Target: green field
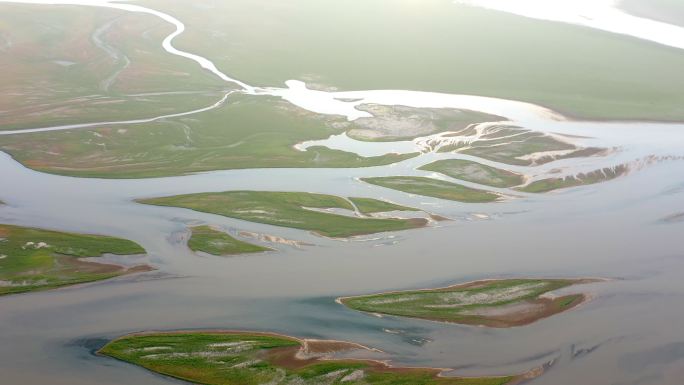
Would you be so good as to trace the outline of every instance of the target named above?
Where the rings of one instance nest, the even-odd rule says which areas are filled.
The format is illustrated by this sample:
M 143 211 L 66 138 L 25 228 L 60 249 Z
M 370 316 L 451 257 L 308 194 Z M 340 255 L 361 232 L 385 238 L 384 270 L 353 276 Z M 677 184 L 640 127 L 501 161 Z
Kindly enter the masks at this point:
M 421 211 L 414 208 L 398 205 L 390 202 L 369 198 L 353 198 L 348 198 L 354 205 L 360 213 L 365 214 L 371 214 L 388 212 L 397 211 Z
M 127 240 L 102 236 L 66 233 L 6 225 L 0 225 L 0 295 L 12 294 L 37 290 L 42 290 L 111 278 L 133 271 L 117 266 L 84 261 L 79 258 L 98 257 L 105 254 L 127 255 L 142 254 L 146 251 L 135 243 Z
M 615 179 L 626 174 L 629 170 L 628 165 L 620 165 L 613 168 L 605 168 L 600 170 L 596 170 L 588 173 L 582 173 L 562 178 L 549 178 L 536 181 L 520 188 L 518 190 L 531 193 L 542 193 L 567 188 L 595 184 Z
M 489 135 L 482 140 L 473 143 L 465 149 L 459 150 L 459 152 L 493 161 L 511 165 L 530 166 L 546 163 L 565 157 L 577 157 L 586 156 L 587 149 L 580 149 L 573 145 L 559 140 L 553 137 L 537 132 L 510 127 Z M 534 154 L 549 151 L 573 151 L 563 156 L 547 156 L 534 160 L 526 158 Z
M 423 319 L 444 322 L 495 327 L 508 327 L 525 325 L 568 309 L 582 302 L 584 298 L 582 294 L 564 296 L 552 299 L 540 298 L 543 294 L 582 282 L 570 280 L 553 280 L 509 279 L 507 280 L 481 281 L 468 284 L 436 289 L 405 291 L 341 298 L 340 302 L 352 309 L 364 312 Z
M 67 124 L 144 118 L 192 110 L 213 104 L 220 98 L 224 89 L 232 87 L 207 73 L 189 60 L 170 55 L 161 48 L 161 40 L 172 31 L 172 26 L 158 21 L 155 16 L 127 13 L 96 7 L 86 7 L 8 4 L 2 3 L 0 7 L 0 42 L 10 42 L 0 52 L 0 67 L 4 73 L 0 80 L 0 102 L 3 112 L 0 116 L 0 130 L 42 127 Z M 192 94 L 174 93 L 179 92 L 193 92 Z
M 515 380 L 521 380 L 521 376 L 478 378 L 438 377 L 439 369 L 391 368 L 381 363 L 371 361 L 326 359 L 326 354 L 309 351 L 303 341 L 289 337 L 262 333 L 212 332 L 179 332 L 162 334 L 141 334 L 122 337 L 109 343 L 100 350 L 99 354 L 140 366 L 154 372 L 197 384 L 210 385 L 259 385 L 263 384 L 282 385 L 290 384 L 307 385 L 335 384 L 366 385 L 372 384 L 383 385 L 504 385 Z M 344 349 L 344 343 L 331 342 L 329 349 Z M 297 353 L 308 355 L 308 359 L 298 359 Z
M 364 182 L 391 189 L 402 191 L 408 193 L 467 203 L 484 203 L 497 201 L 500 197 L 499 195 L 482 190 L 475 189 L 453 183 L 430 178 L 405 176 L 393 176 L 391 177 L 383 177 L 361 178 Z
M 348 237 L 383 232 L 406 230 L 425 226 L 428 222 L 423 219 L 377 219 L 338 215 L 332 212 L 318 211 L 314 209 L 339 209 L 348 210 L 353 213 L 353 207 L 350 202 L 343 198 L 329 195 L 294 192 L 230 191 L 232 192 L 195 194 L 139 200 L 140 203 L 163 206 L 180 207 L 248 221 L 311 231 L 327 237 Z
M 325 138 L 343 132 L 345 128 L 334 128 L 342 119 L 324 117 L 298 109 L 285 102 L 271 98 L 235 95 L 229 98 L 227 105 L 200 115 L 129 126 L 106 126 L 101 128 L 7 136 L 0 136 L 0 150 L 7 152 L 24 165 L 38 171 L 79 177 L 136 178 L 177 175 L 213 170 L 255 168 L 363 167 L 389 164 L 413 157 L 419 154 L 391 154 L 375 157 L 361 157 L 355 154 L 321 147 L 310 148 L 306 151 L 298 151 L 292 147 L 302 141 Z
M 419 168 L 420 170 L 433 171 L 446 175 L 453 178 L 494 187 L 504 188 L 517 186 L 524 182 L 524 177 L 520 174 L 484 165 L 483 164 L 467 160 L 452 159 L 450 160 L 442 160 L 434 162 Z
M 209 226 L 199 226 L 191 228 L 191 236 L 188 242 L 189 248 L 194 251 L 199 251 L 214 255 L 221 256 L 263 252 L 273 250 L 268 248 L 241 241 L 222 231 L 215 230 Z
M 598 119 L 629 119 L 684 120 L 684 78 L 680 75 L 684 64 L 684 52 L 644 41 L 574 25 L 535 20 L 509 14 L 453 4 L 452 0 L 429 0 L 419 1 L 370 0 L 352 3 L 329 0 L 261 0 L 238 2 L 215 2 L 210 13 L 184 0 L 145 0 L 141 3 L 181 17 L 188 31 L 178 39 L 178 46 L 212 58 L 219 67 L 236 78 L 258 85 L 277 86 L 289 79 L 307 80 L 315 87 L 336 87 L 343 90 L 398 89 L 430 91 L 489 96 L 526 101 L 550 107 L 570 115 Z

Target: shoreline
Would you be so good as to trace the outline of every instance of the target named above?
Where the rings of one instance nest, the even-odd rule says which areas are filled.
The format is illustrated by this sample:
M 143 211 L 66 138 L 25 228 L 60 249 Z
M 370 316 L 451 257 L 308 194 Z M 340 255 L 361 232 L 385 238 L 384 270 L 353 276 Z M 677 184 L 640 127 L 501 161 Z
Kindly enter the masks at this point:
M 302 338 L 275 332 L 223 329 L 180 329 L 167 331 L 145 331 L 129 333 L 113 339 L 108 339 L 106 344 L 97 350 L 93 354 L 100 357 L 105 357 L 140 367 L 153 373 L 166 377 L 177 378 L 172 375 L 157 372 L 140 365 L 105 354 L 102 351 L 106 346 L 114 342 L 130 338 L 150 336 L 203 334 L 247 336 L 258 336 L 280 338 L 299 343 L 297 350 L 292 356 L 292 360 L 306 365 L 313 364 L 317 361 L 355 362 L 368 364 L 369 369 L 379 372 L 390 372 L 398 373 L 414 371 L 424 371 L 436 376 L 434 378 L 475 380 L 483 378 L 489 379 L 510 378 L 512 379 L 504 385 L 519 385 L 542 376 L 555 362 L 555 358 L 541 365 L 521 373 L 511 375 L 473 376 L 464 377 L 456 376 L 448 376 L 444 374 L 458 369 L 420 366 L 403 366 L 393 365 L 391 359 L 383 360 L 379 359 L 344 357 L 340 358 L 333 358 L 333 354 L 347 351 L 362 350 L 375 353 L 387 353 L 379 349 L 369 347 L 358 343 L 346 341 Z M 334 348 L 317 352 L 309 352 L 310 344 L 321 345 L 313 348 Z
M 524 278 L 500 278 L 468 281 L 464 283 L 442 287 L 411 290 L 397 290 L 371 294 L 339 297 L 335 299 L 336 303 L 351 310 L 381 318 L 390 317 L 416 319 L 441 324 L 446 324 L 484 328 L 507 329 L 529 325 L 541 320 L 575 309 L 592 301 L 596 297 L 589 293 L 579 293 L 555 296 L 551 293 L 555 291 L 567 289 L 579 285 L 614 281 L 610 278 L 553 278 L 545 279 L 526 277 Z M 346 304 L 345 301 L 372 296 L 378 296 L 407 293 L 426 292 L 437 292 L 452 289 L 465 289 L 469 287 L 511 280 L 541 280 L 549 282 L 563 280 L 572 282 L 571 285 L 540 294 L 534 299 L 511 302 L 515 304 L 529 302 L 543 307 L 536 317 L 506 322 L 505 317 L 515 316 L 516 312 L 491 317 L 489 322 L 475 323 L 444 320 L 382 312 L 375 312 L 356 309 Z M 553 310 L 554 301 L 563 298 L 569 299 L 575 297 L 564 309 L 557 311 Z M 488 320 L 487 315 L 478 315 L 483 319 Z M 478 317 L 477 313 L 463 315 Z M 506 325 L 502 326 L 495 326 L 497 322 Z

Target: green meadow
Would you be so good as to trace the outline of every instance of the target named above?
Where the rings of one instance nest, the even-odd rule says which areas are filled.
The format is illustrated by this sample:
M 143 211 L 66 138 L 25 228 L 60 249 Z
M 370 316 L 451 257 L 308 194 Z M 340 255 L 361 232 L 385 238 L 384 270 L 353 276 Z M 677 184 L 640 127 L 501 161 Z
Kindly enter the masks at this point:
M 461 324 L 500 327 L 520 326 L 568 309 L 582 301 L 584 297 L 580 295 L 568 295 L 549 300 L 541 300 L 540 295 L 572 285 L 577 281 L 564 280 L 508 279 L 504 280 L 483 281 L 468 284 L 436 289 L 401 291 L 341 298 L 340 302 L 352 309 L 364 312 L 422 319 Z
M 257 385 L 266 384 L 279 385 L 294 384 L 305 385 L 338 384 L 361 385 L 503 385 L 519 380 L 519 376 L 476 378 L 438 377 L 439 370 L 411 368 L 392 368 L 374 361 L 326 359 L 325 355 L 307 351 L 303 341 L 284 336 L 259 333 L 215 332 L 178 332 L 163 334 L 141 334 L 122 337 L 110 342 L 100 350 L 99 354 L 140 366 L 154 372 L 196 384 L 211 385 Z M 306 359 L 297 358 L 298 351 L 311 357 Z M 340 345 L 338 341 L 331 345 Z
M 223 256 L 263 252 L 267 251 L 271 251 L 271 249 L 238 240 L 223 231 L 216 230 L 209 226 L 191 227 L 191 236 L 187 244 L 191 250 L 203 252 L 214 255 Z
M 452 159 L 450 160 L 442 160 L 434 162 L 419 168 L 421 170 L 437 172 L 453 178 L 494 187 L 505 188 L 519 185 L 524 182 L 524 177 L 519 174 L 467 160 Z
M 379 177 L 361 178 L 364 182 L 375 185 L 408 193 L 467 203 L 484 203 L 497 201 L 500 197 L 499 195 L 482 190 L 472 188 L 449 182 L 431 178 L 407 176 L 393 176 L 389 177 Z
M 105 265 L 81 260 L 80 258 L 99 257 L 104 254 L 129 255 L 142 254 L 146 251 L 134 242 L 122 239 L 103 236 L 76 234 L 6 225 L 0 225 L 0 295 L 12 294 L 38 290 L 42 290 L 111 278 L 129 272 L 129 270 L 112 265 Z
M 294 192 L 229 191 L 231 192 L 192 194 L 139 200 L 140 203 L 161 206 L 179 207 L 248 221 L 311 231 L 327 237 L 341 238 L 383 232 L 406 230 L 425 226 L 428 222 L 423 219 L 381 219 L 340 215 L 329 209 L 341 209 L 353 214 L 354 207 L 344 198 L 330 195 Z

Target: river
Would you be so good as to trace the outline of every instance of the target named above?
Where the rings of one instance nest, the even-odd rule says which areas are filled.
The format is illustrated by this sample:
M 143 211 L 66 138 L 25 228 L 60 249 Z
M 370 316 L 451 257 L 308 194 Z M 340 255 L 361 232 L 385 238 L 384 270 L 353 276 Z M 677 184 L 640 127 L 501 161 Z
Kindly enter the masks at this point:
M 359 118 L 358 100 L 425 107 L 479 103 L 479 110 L 495 113 L 536 130 L 588 137 L 578 142 L 620 149 L 605 159 L 568 159 L 544 167 L 560 167 L 573 172 L 638 161 L 642 166 L 628 176 L 609 183 L 540 196 L 526 194 L 494 204 L 464 204 L 408 195 L 359 182 L 359 177 L 391 175 L 430 175 L 415 168 L 438 159 L 464 156 L 430 153 L 390 166 L 355 169 L 267 169 L 219 171 L 176 177 L 133 180 L 82 179 L 44 174 L 27 169 L 5 154 L 0 154 L 0 180 L 12 182 L 3 184 L 0 197 L 8 206 L 0 206 L 0 218 L 6 223 L 117 236 L 137 241 L 149 251 L 148 261 L 158 269 L 154 272 L 58 290 L 0 298 L 0 382 L 10 384 L 105 385 L 178 383 L 129 365 L 91 354 L 106 339 L 133 331 L 202 328 L 269 330 L 291 335 L 357 341 L 383 350 L 394 363 L 454 368 L 464 375 L 509 374 L 552 361 L 556 363 L 536 384 L 681 384 L 684 364 L 684 335 L 679 327 L 684 321 L 684 264 L 682 232 L 684 222 L 665 223 L 661 219 L 684 211 L 684 162 L 669 158 L 681 156 L 682 124 L 598 122 L 574 122 L 541 107 L 495 99 L 438 94 L 432 99 L 402 91 L 363 91 L 338 94 L 303 89 L 302 83 L 290 83 L 287 89 L 251 87 L 220 72 L 209 60 L 174 49 L 171 40 L 185 29 L 180 21 L 160 12 L 129 4 L 112 4 L 101 1 L 97 5 L 155 14 L 178 27 L 163 43 L 167 51 L 196 61 L 204 68 L 241 87 L 244 93 L 276 95 L 317 113 L 340 113 L 351 119 Z M 430 287 L 482 278 L 519 276 L 605 277 L 617 280 L 585 287 L 595 300 L 567 313 L 525 327 L 499 330 L 390 318 L 381 319 L 345 309 L 334 302 L 334 297 L 394 289 Z M 132 199 L 198 192 L 234 190 L 301 190 L 302 180 L 307 191 L 337 195 L 379 197 L 422 208 L 453 219 L 435 227 L 344 242 L 322 238 L 304 232 L 172 208 L 138 205 Z M 313 244 L 299 248 L 279 245 L 276 253 L 237 258 L 197 257 L 181 243 L 187 223 L 207 222 L 228 228 L 272 234 Z M 383 152 L 388 143 L 356 143 L 352 140 L 340 145 L 345 150 Z M 24 1 L 30 3 L 94 4 L 86 1 Z

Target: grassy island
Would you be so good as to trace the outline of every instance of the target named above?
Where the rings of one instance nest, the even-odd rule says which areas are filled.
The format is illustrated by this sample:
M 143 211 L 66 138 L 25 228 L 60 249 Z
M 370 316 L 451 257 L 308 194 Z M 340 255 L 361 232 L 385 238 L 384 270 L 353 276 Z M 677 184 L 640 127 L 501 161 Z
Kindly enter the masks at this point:
M 572 308 L 586 300 L 585 294 L 577 294 L 558 297 L 543 294 L 577 284 L 592 282 L 590 280 L 546 279 L 507 279 L 478 281 L 444 288 L 393 292 L 370 295 L 340 298 L 339 302 L 355 310 L 372 313 L 424 319 L 435 321 L 502 328 L 526 325 Z
M 613 180 L 628 173 L 630 168 L 626 165 L 621 165 L 611 168 L 606 168 L 586 173 L 582 173 L 561 178 L 549 178 L 535 181 L 518 189 L 521 191 L 532 193 L 542 193 L 567 188 L 595 184 Z
M 427 219 L 380 219 L 354 216 L 354 208 L 350 202 L 343 198 L 331 195 L 295 192 L 230 191 L 230 192 L 193 194 L 140 200 L 140 203 L 163 206 L 179 207 L 248 221 L 311 231 L 327 237 L 348 237 L 383 232 L 404 230 L 421 227 L 427 225 Z M 342 212 L 349 214 L 344 216 Z
M 524 181 L 524 176 L 513 172 L 492 167 L 468 160 L 452 159 L 450 160 L 442 160 L 434 162 L 419 168 L 420 170 L 433 171 L 446 175 L 453 178 L 493 187 L 506 188 L 521 185 Z
M 468 378 L 452 377 L 440 377 L 441 370 L 426 368 L 393 368 L 382 362 L 366 360 L 334 359 L 335 353 L 369 349 L 360 345 L 338 341 L 304 340 L 274 334 L 241 332 L 197 331 L 168 333 L 136 334 L 122 337 L 109 343 L 100 350 L 100 354 L 143 367 L 151 371 L 197 384 L 210 385 L 239 385 L 280 384 L 319 385 L 323 384 L 433 385 L 511 385 L 518 384 L 542 374 L 539 369 L 517 376 Z
M 222 231 L 216 230 L 209 226 L 200 226 L 191 228 L 191 236 L 187 244 L 191 250 L 203 252 L 214 255 L 221 256 L 263 252 L 273 250 L 268 248 L 241 241 Z
M 361 178 L 364 182 L 408 193 L 467 203 L 483 203 L 492 202 L 497 200 L 501 197 L 497 194 L 452 183 L 431 178 L 406 176 L 394 176 L 390 177 L 383 177 Z
M 421 211 L 414 208 L 398 205 L 390 202 L 378 200 L 370 198 L 348 198 L 356 207 L 360 213 L 365 214 L 373 214 L 386 212 L 399 211 Z
M 98 263 L 81 259 L 89 257 L 99 257 L 104 254 L 130 255 L 146 253 L 144 249 L 134 242 L 122 239 L 102 236 L 76 234 L 5 225 L 0 225 L 0 295 L 12 294 L 37 290 L 42 290 L 111 278 L 117 276 L 146 269 L 146 265 L 128 269 L 120 266 Z
M 543 133 L 512 127 L 503 127 L 497 131 L 477 141 L 461 151 L 462 153 L 501 163 L 511 165 L 530 166 L 547 163 L 562 158 L 587 156 L 586 149 L 580 149 L 573 145 Z M 561 156 L 542 156 L 536 159 L 535 154 L 567 150 L 567 153 Z

